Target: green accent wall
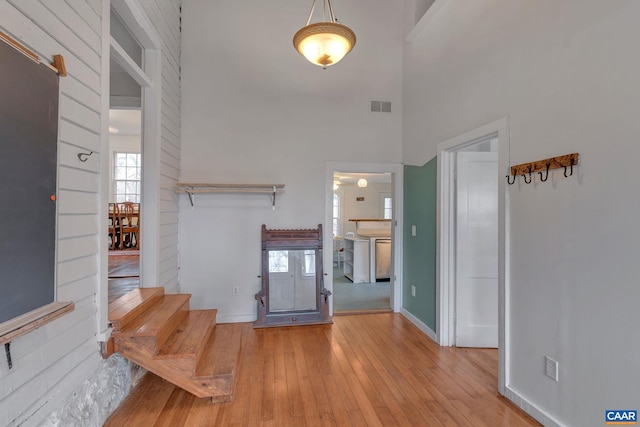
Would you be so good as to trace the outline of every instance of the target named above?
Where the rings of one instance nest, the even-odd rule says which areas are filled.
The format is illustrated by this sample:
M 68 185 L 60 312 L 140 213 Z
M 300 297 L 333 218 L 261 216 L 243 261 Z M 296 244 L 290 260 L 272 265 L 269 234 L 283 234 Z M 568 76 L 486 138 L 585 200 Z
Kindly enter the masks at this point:
M 434 158 L 422 166 L 404 166 L 404 227 L 403 234 L 404 238 L 403 251 L 403 307 L 435 332 L 436 328 L 436 254 L 437 174 L 437 158 Z M 416 297 L 411 296 L 411 285 L 416 286 Z M 416 236 L 412 236 L 412 226 L 416 226 Z

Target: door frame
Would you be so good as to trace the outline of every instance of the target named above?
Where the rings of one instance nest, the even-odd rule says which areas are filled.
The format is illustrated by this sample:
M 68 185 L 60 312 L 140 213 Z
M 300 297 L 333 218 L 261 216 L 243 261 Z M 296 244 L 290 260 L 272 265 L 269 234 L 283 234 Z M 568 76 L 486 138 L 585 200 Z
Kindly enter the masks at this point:
M 370 163 L 340 162 L 327 161 L 325 175 L 325 222 L 323 239 L 325 243 L 324 250 L 324 255 L 325 288 L 333 292 L 333 256 L 326 256 L 327 250 L 333 251 L 333 231 L 331 226 L 333 215 L 333 188 L 334 176 L 335 172 L 359 173 L 390 173 L 392 178 L 393 217 L 392 228 L 392 270 L 390 275 L 391 284 L 391 309 L 395 312 L 399 312 L 402 304 L 402 252 L 403 238 L 402 234 L 403 226 L 403 168 L 401 164 Z M 331 298 L 329 307 L 330 315 L 333 315 L 333 298 Z
M 442 346 L 452 346 L 455 342 L 455 295 L 454 291 L 455 269 L 455 197 L 455 152 L 490 137 L 498 137 L 498 173 L 500 174 L 498 182 L 498 300 L 498 389 L 501 394 L 505 394 L 508 381 L 509 332 L 508 309 L 509 271 L 508 273 L 509 236 L 508 194 L 504 176 L 509 170 L 509 136 L 508 117 L 504 117 L 449 139 L 438 144 L 437 204 L 438 208 L 437 231 L 437 246 L 436 275 L 437 279 L 436 296 L 437 342 Z
M 142 154 L 141 231 L 144 241 L 145 249 L 140 251 L 140 284 L 147 283 L 160 284 L 159 261 L 160 257 L 159 232 L 159 215 L 160 197 L 159 192 L 161 141 L 161 75 L 162 41 L 153 24 L 140 5 L 138 0 L 109 0 L 102 2 L 102 54 L 101 107 L 102 115 L 101 148 L 101 208 L 98 215 L 100 233 L 98 241 L 100 246 L 99 255 L 99 287 L 96 298 L 98 331 L 97 337 L 102 343 L 110 337 L 108 317 L 108 237 L 107 231 L 109 182 L 109 160 L 108 156 L 110 91 L 109 79 L 110 75 L 110 59 L 112 58 L 140 84 L 142 101 L 142 135 L 141 148 Z M 142 69 L 133 61 L 111 36 L 110 29 L 110 15 L 112 7 L 116 10 L 129 30 L 136 38 L 143 49 Z

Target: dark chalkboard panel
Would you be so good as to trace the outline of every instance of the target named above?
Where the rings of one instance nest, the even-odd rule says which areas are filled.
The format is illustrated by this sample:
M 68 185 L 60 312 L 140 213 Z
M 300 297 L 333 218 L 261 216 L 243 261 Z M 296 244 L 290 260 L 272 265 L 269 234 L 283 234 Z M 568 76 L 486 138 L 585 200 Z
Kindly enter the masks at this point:
M 55 297 L 55 269 L 56 181 L 57 159 L 59 76 L 46 66 L 35 62 L 0 40 L 0 323 L 8 320 L 53 302 Z

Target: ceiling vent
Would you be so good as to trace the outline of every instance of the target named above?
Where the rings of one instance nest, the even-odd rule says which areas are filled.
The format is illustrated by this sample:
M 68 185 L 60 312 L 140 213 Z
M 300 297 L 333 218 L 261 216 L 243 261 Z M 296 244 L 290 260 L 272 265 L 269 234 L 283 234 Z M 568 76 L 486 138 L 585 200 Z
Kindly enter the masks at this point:
M 391 101 L 371 100 L 370 103 L 370 111 L 372 112 L 376 112 L 391 113 Z

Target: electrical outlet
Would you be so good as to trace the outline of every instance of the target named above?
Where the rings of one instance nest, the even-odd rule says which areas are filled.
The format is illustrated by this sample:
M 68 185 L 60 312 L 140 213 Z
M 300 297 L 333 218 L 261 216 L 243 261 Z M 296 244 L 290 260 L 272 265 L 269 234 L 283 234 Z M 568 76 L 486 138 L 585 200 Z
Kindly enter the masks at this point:
M 238 286 L 234 286 L 233 289 L 233 296 L 237 296 L 240 295 L 240 288 Z
M 558 382 L 558 362 L 551 358 L 547 356 L 545 358 L 545 374 L 550 378 Z
M 417 236 L 417 229 L 416 225 L 412 225 L 411 228 L 411 235 L 413 236 Z
M 413 284 L 411 287 L 411 294 L 414 298 L 416 295 L 416 288 Z

